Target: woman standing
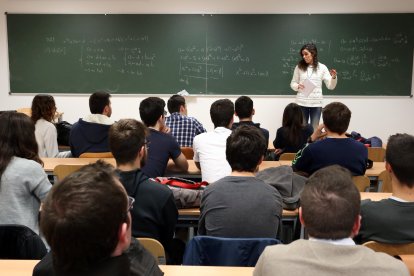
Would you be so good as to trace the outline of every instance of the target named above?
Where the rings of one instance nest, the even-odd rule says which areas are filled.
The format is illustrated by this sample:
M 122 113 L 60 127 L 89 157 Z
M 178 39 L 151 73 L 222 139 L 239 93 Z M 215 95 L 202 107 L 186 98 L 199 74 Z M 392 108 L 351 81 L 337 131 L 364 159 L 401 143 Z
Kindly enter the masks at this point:
M 305 123 L 308 123 L 310 118 L 310 123 L 315 130 L 318 125 L 321 114 L 323 97 L 322 92 L 322 80 L 328 89 L 333 90 L 337 84 L 337 74 L 335 69 L 328 70 L 326 66 L 318 61 L 317 47 L 311 43 L 303 45 L 299 53 L 302 58 L 299 62 L 294 71 L 290 86 L 295 91 L 297 91 L 297 95 L 296 100 L 297 104 L 301 106 Z
M 30 228 L 38 234 L 39 233 L 38 222 L 40 203 L 46 196 L 50 189 L 51 185 L 42 166 L 43 164 L 38 155 L 38 148 L 34 133 L 35 128 L 33 123 L 27 115 L 21 113 L 11 112 L 6 112 L 0 115 L 0 220 L 1 224 L 15 224 L 24 225 Z
M 282 127 L 277 130 L 276 137 L 273 143 L 275 149 L 276 161 L 283 152 L 290 153 L 295 153 L 304 147 L 307 142 L 308 138 L 312 135 L 313 131 L 312 126 L 304 123 L 302 111 L 300 106 L 295 103 L 290 103 L 285 107 L 283 115 L 282 123 Z
M 35 125 L 35 135 L 39 150 L 39 157 L 69 157 L 70 153 L 69 151 L 59 153 L 57 139 L 57 131 L 55 126 L 52 122 L 54 121 L 54 117 L 57 109 L 55 103 L 53 96 L 39 94 L 34 97 L 32 101 L 32 105 L 31 109 L 32 111 L 31 118 Z

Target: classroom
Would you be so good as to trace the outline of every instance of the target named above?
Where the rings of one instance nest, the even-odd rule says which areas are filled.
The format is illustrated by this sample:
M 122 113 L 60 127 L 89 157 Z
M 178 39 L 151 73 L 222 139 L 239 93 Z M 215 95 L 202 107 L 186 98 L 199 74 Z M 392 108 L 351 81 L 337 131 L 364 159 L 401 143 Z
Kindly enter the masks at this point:
M 0 111 L 30 107 L 34 94 L 30 93 L 10 93 L 9 53 L 6 14 L 168 14 L 201 14 L 205 15 L 216 14 L 327 14 L 375 14 L 414 13 L 414 1 L 399 0 L 329 1 L 320 0 L 308 1 L 282 1 L 260 0 L 256 1 L 236 0 L 221 1 L 217 0 L 204 1 L 184 0 L 173 1 L 163 0 L 142 1 L 132 0 L 84 0 L 80 1 L 66 0 L 0 0 L 0 8 L 3 18 L 0 22 L 0 92 Z M 364 137 L 378 136 L 385 144 L 390 135 L 401 133 L 414 134 L 414 98 L 414 57 L 410 62 L 412 75 L 410 80 L 411 86 L 409 95 L 399 96 L 365 95 L 331 95 L 323 84 L 324 105 L 334 102 L 342 102 L 353 112 L 348 130 L 360 132 Z M 271 142 L 275 137 L 276 131 L 281 125 L 283 112 L 286 105 L 295 101 L 295 92 L 291 91 L 291 95 L 258 95 L 254 93 L 244 93 L 253 99 L 255 110 L 254 121 L 260 122 L 262 127 L 269 130 Z M 111 118 L 115 121 L 126 118 L 140 119 L 139 106 L 140 102 L 149 96 L 157 96 L 167 101 L 169 97 L 180 91 L 171 91 L 170 94 L 161 93 L 147 94 L 112 94 L 111 101 L 113 113 Z M 219 99 L 228 98 L 233 102 L 241 95 L 236 93 L 224 94 L 217 93 L 186 96 L 188 115 L 198 119 L 209 132 L 214 129 L 209 110 L 212 103 Z M 88 103 L 89 94 L 80 94 L 50 93 L 54 97 L 58 111 L 62 113 L 62 120 L 73 123 L 90 113 Z M 218 270 L 207 268 L 201 272 L 184 266 L 171 267 L 161 266 L 166 275 L 178 274 L 183 275 L 196 273 L 200 275 L 252 275 L 252 268 L 238 270 L 233 268 Z M 23 269 L 27 272 L 34 266 L 34 261 L 24 263 Z M 327 64 L 322 54 L 319 60 L 332 69 L 334 64 Z M 0 261 L 0 266 L 8 268 L 8 261 Z M 15 270 L 17 264 L 13 264 L 9 271 Z M 341 86 L 341 76 L 339 72 L 338 85 Z
M 205 3 L 190 1 L 160 1 L 141 2 L 131 1 L 111 1 L 99 2 L 92 0 L 78 2 L 61 1 L 0 1 L 0 9 L 2 13 L 79 14 L 124 14 L 128 13 L 157 14 L 264 14 L 268 13 L 281 14 L 302 14 L 395 13 L 407 13 L 414 12 L 414 2 L 401 0 L 390 2 L 385 0 L 356 2 L 352 4 L 342 1 L 329 2 L 318 0 L 310 2 L 306 1 L 301 1 L 293 3 L 276 3 L 272 1 L 259 1 L 254 3 L 247 1 L 209 1 Z M 349 130 L 354 130 L 361 133 L 365 137 L 379 136 L 385 143 L 391 134 L 399 132 L 414 133 L 414 124 L 411 123 L 414 116 L 414 99 L 407 96 L 329 96 L 329 90 L 324 89 L 324 104 L 334 101 L 344 102 L 353 112 Z M 30 106 L 33 95 L 25 94 L 10 94 L 8 58 L 6 16 L 0 22 L 0 85 L 2 93 L 0 95 L 0 110 L 9 110 Z M 285 95 L 281 96 L 253 96 L 256 112 L 254 120 L 259 122 L 270 131 L 270 138 L 274 139 L 276 129 L 280 126 L 284 107 L 289 103 L 295 101 L 295 96 L 292 90 L 292 96 Z M 70 95 L 54 94 L 56 102 L 59 111 L 64 113 L 63 119 L 71 123 L 88 114 L 87 95 Z M 209 117 L 209 108 L 212 102 L 217 99 L 226 97 L 233 101 L 237 98 L 237 95 L 222 96 L 218 95 L 207 95 L 190 97 L 187 101 L 189 114 L 199 119 L 208 130 L 212 130 L 213 126 Z M 147 95 L 114 95 L 112 99 L 113 113 L 112 117 L 116 120 L 123 118 L 139 118 L 138 106 L 140 101 Z M 161 95 L 165 101 L 171 95 Z M 411 85 L 411 95 L 414 89 Z M 174 94 L 180 91 L 170 91 Z

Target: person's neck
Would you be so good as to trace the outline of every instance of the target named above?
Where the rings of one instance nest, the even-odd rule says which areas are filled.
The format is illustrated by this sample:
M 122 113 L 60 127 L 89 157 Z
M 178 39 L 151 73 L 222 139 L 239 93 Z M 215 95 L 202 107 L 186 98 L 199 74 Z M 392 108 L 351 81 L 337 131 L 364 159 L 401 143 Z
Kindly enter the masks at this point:
M 152 129 L 158 131 L 160 131 L 161 127 L 161 126 L 157 121 L 156 125 L 147 127 L 150 129 Z
M 327 138 L 349 138 L 346 135 L 346 133 L 341 134 L 329 131 L 330 130 L 326 130 L 327 134 Z
M 239 120 L 241 122 L 251 122 L 252 120 L 252 116 L 250 117 L 241 119 L 240 117 Z
M 117 165 L 117 169 L 121 171 L 131 171 L 135 170 L 140 169 L 140 165 L 135 163 L 128 163 L 124 164 L 119 164 Z M 137 163 L 139 163 L 138 161 Z
M 231 176 L 235 176 L 248 177 L 253 177 L 256 175 L 252 172 L 242 171 L 232 171 Z
M 392 186 L 393 190 L 392 195 L 405 201 L 412 202 L 414 202 L 414 188 L 409 188 L 409 187 L 398 182 L 394 180 L 392 180 Z

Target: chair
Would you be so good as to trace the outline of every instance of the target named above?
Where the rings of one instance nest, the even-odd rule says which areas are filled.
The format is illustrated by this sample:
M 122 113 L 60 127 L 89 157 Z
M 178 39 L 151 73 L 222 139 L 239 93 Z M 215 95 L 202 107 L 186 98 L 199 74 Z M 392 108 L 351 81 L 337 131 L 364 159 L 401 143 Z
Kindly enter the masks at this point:
M 66 165 L 61 164 L 63 165 L 58 165 L 54 168 L 53 173 L 57 178 L 58 182 L 59 181 L 63 180 L 66 176 L 78 170 L 85 165 Z
M 191 265 L 230 266 L 255 266 L 258 259 L 266 246 L 270 245 L 279 244 L 279 240 L 271 238 L 227 238 L 204 236 L 196 236 L 188 242 L 183 259 L 183 265 Z
M 23 225 L 0 225 L 0 259 L 30 259 L 37 260 L 41 259 L 46 255 L 47 251 L 45 246 L 42 240 L 39 235 L 38 235 L 29 228 Z
M 166 258 L 165 251 L 163 246 L 158 240 L 150 238 L 136 238 L 146 250 L 150 252 L 154 257 L 159 265 L 165 265 L 166 263 Z
M 296 155 L 296 153 L 282 153 L 279 158 L 279 160 L 292 161 L 293 161 Z
M 385 149 L 382 147 L 368 147 L 368 159 L 369 159 L 375 162 L 384 162 L 385 158 Z
M 364 176 L 353 176 L 352 179 L 354 183 L 360 192 L 365 192 L 368 188 L 369 190 L 370 184 L 370 180 L 367 176 L 363 175 Z
M 112 152 L 84 152 L 78 157 L 81 158 L 113 158 L 113 156 Z
M 194 155 L 194 153 L 193 148 L 189 147 L 181 147 L 181 152 L 183 153 L 187 160 L 192 160 Z
M 390 244 L 373 241 L 369 241 L 362 244 L 365 246 L 377 252 L 382 252 L 390 255 L 393 256 L 401 255 L 414 254 L 414 242 L 412 243 L 400 244 Z
M 392 192 L 392 186 L 390 173 L 387 171 L 385 170 L 381 172 L 378 177 L 378 182 L 380 183 L 379 188 L 379 192 L 388 192 L 388 193 Z

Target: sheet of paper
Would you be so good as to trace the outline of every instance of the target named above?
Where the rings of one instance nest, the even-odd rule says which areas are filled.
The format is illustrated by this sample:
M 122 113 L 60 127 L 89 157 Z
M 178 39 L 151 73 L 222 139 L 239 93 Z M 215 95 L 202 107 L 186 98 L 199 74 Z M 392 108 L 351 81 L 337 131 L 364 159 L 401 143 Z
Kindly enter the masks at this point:
M 305 88 L 301 89 L 301 91 L 307 98 L 312 91 L 313 91 L 316 86 L 313 82 L 308 79 L 305 79 L 302 84 L 305 86 L 303 87 Z

